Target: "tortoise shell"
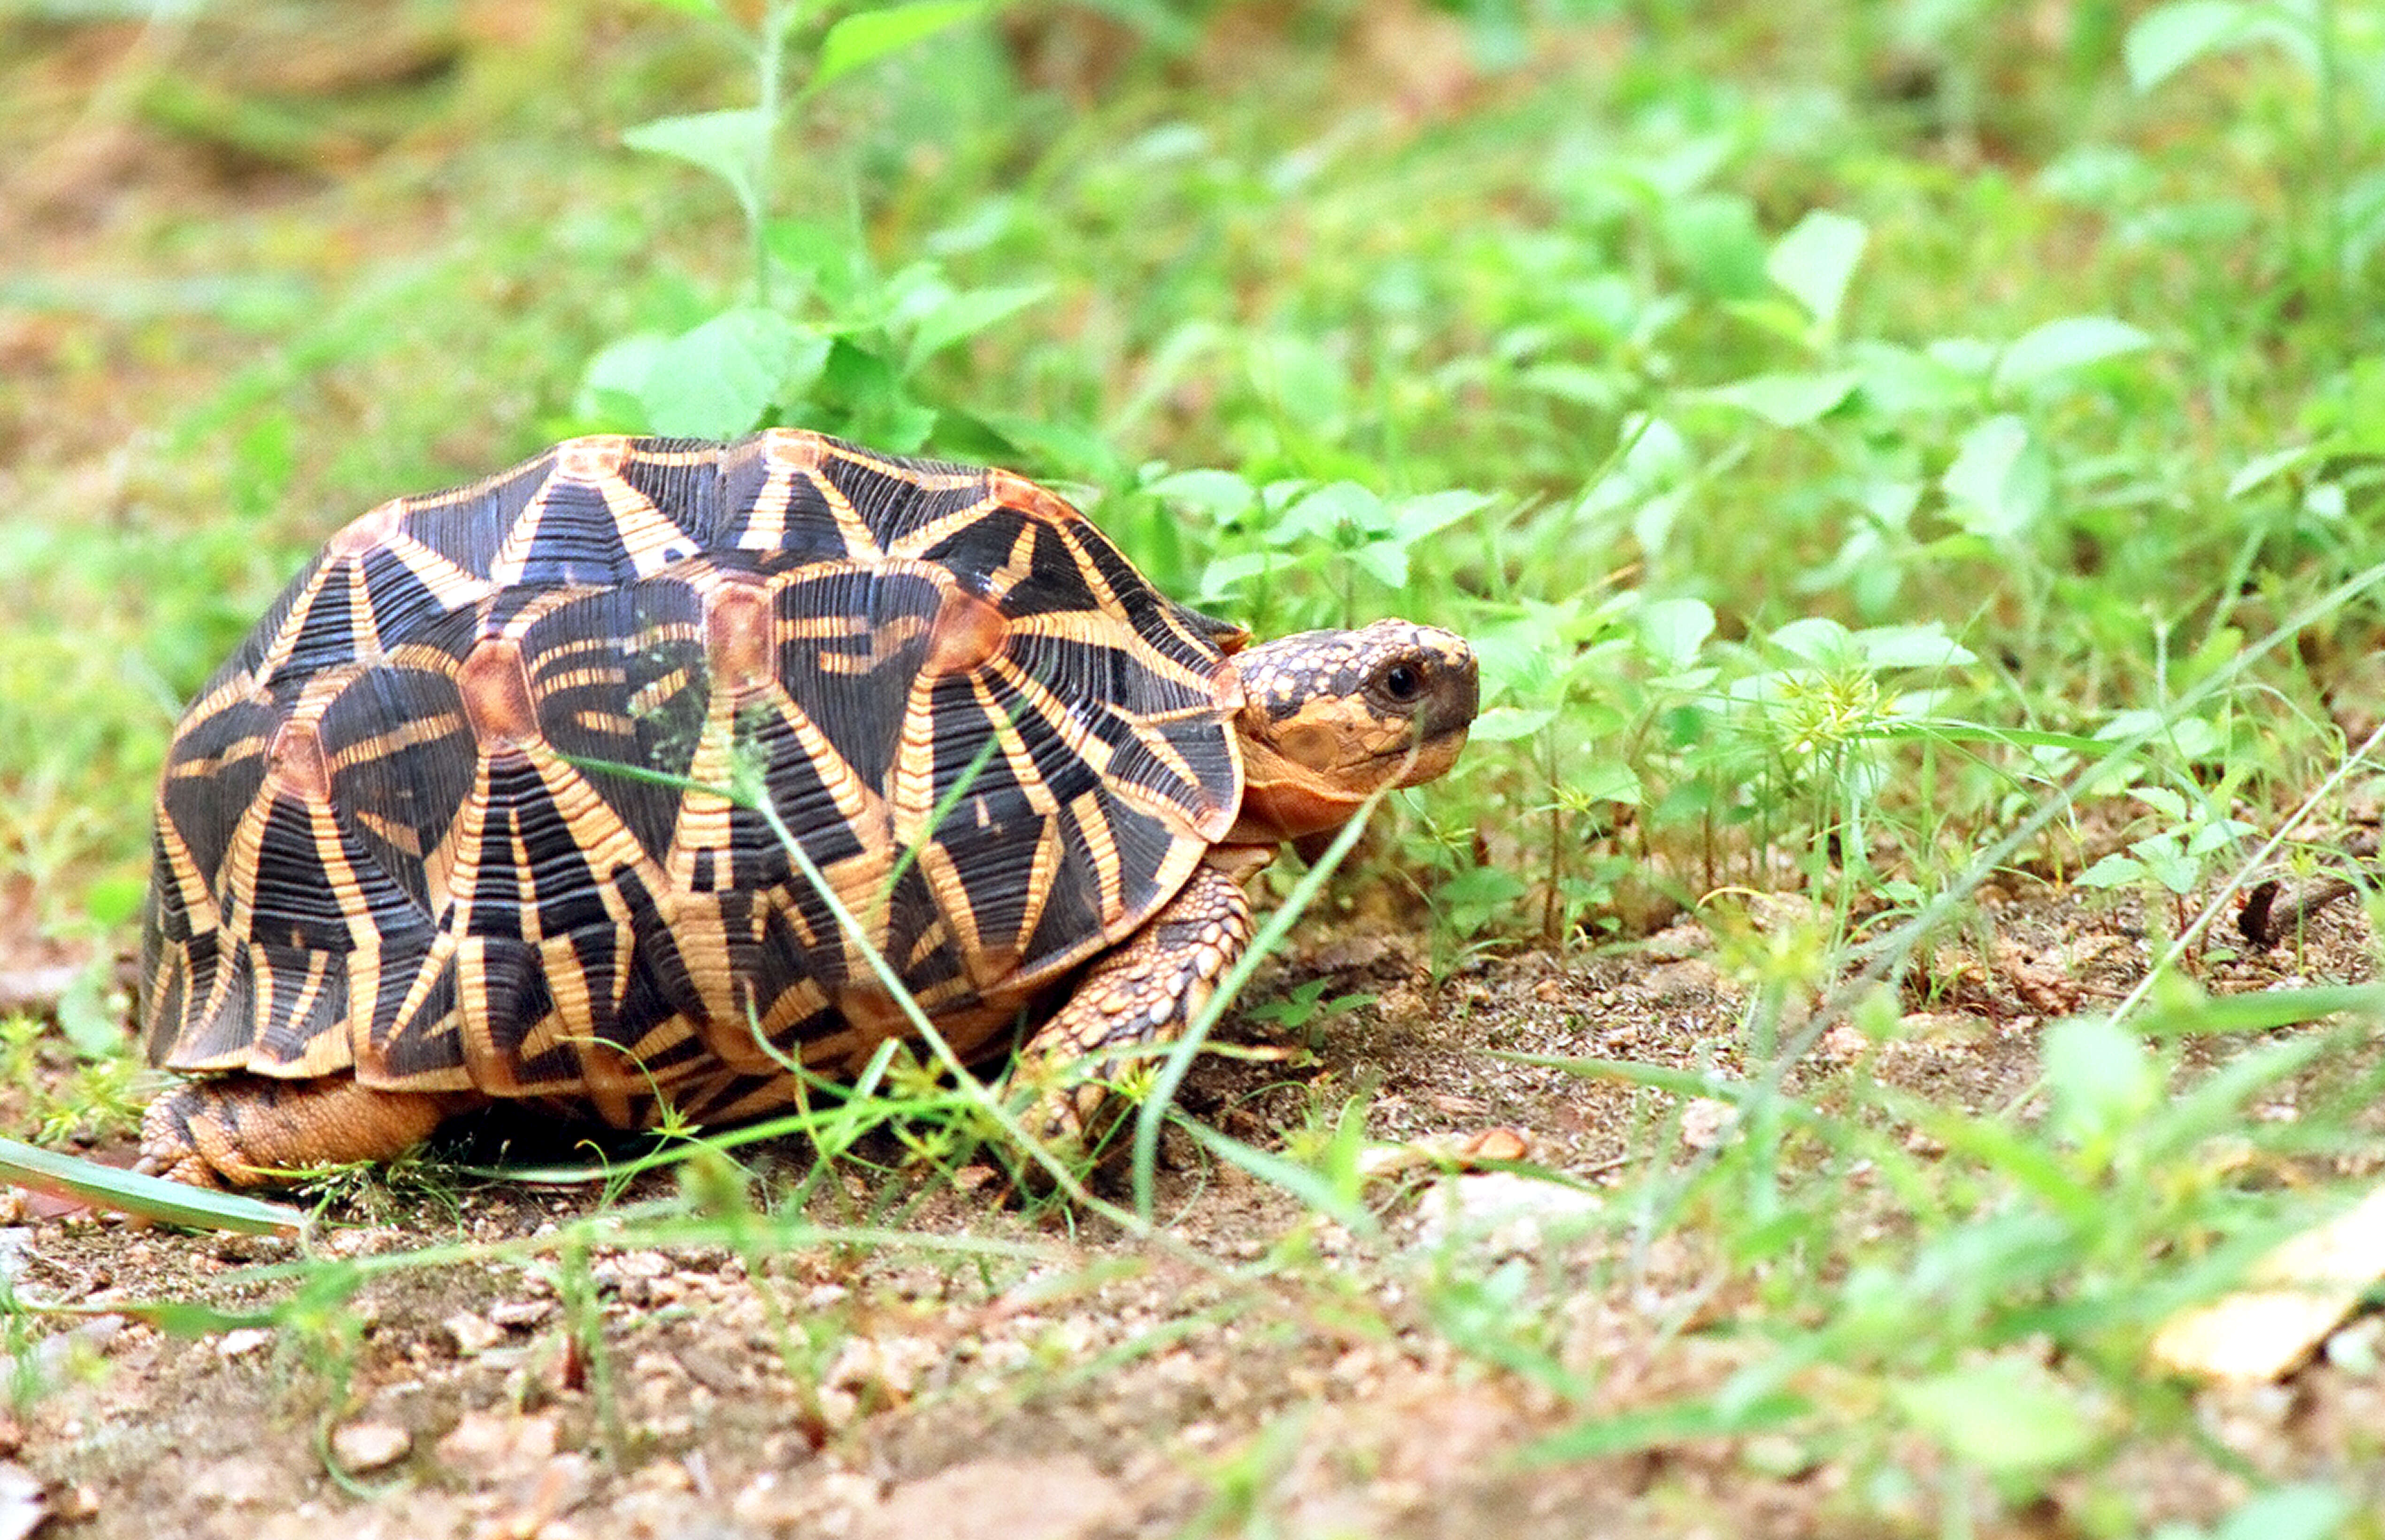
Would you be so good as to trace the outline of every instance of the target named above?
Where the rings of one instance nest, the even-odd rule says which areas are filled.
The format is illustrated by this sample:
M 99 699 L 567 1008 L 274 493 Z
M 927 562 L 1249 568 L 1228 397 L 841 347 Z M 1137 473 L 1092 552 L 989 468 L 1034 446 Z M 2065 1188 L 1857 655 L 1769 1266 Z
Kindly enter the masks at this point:
M 1133 930 L 1177 891 L 1234 820 L 1242 790 L 1233 630 L 1168 600 L 1062 498 L 1009 473 L 880 455 L 811 433 L 777 429 L 737 443 L 581 438 L 469 487 L 383 504 L 335 534 L 206 686 L 176 730 L 156 801 L 142 992 L 148 1058 L 168 1069 L 305 1079 L 351 1072 L 373 1087 L 545 1098 L 622 1125 L 649 1120 L 659 1097 L 704 1117 L 744 1116 L 789 1097 L 792 1061 L 847 1071 L 905 1024 L 859 950 L 866 938 L 963 1054 L 979 1052 L 1036 992 Z M 861 925 L 848 934 L 780 843 L 769 808 Z

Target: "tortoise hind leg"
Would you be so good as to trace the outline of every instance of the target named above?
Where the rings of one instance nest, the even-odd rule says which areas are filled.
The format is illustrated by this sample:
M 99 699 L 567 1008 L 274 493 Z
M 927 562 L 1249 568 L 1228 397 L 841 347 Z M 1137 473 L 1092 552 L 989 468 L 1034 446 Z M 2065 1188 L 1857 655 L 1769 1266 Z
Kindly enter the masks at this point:
M 1121 946 L 1093 963 L 1065 1005 L 1021 1049 L 1011 1083 L 1037 1088 L 1038 1097 L 1025 1117 L 1028 1131 L 1041 1137 L 1080 1141 L 1095 1124 L 1110 1092 L 1103 1079 L 1078 1079 L 1084 1071 L 1104 1072 L 1099 1060 L 1119 1049 L 1165 1044 L 1180 1036 L 1249 945 L 1255 930 L 1251 908 L 1239 878 L 1265 862 L 1267 852 L 1234 848 L 1216 851 L 1195 870 L 1184 887 Z
M 289 1082 L 247 1073 L 176 1084 L 151 1103 L 143 1121 L 141 1171 L 204 1187 L 266 1185 L 281 1180 L 272 1172 L 307 1166 L 393 1158 L 428 1137 L 445 1118 L 484 1099 L 474 1094 L 447 1095 L 384 1091 L 360 1085 L 350 1076 Z

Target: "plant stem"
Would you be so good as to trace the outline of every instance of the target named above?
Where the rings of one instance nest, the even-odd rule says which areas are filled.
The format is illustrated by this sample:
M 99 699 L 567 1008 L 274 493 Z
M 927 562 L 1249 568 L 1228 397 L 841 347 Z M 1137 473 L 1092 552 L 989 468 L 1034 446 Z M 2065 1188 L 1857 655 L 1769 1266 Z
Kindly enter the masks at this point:
M 2342 266 L 2345 243 L 2342 222 L 2347 165 L 2344 127 L 2341 120 L 2341 75 L 2336 0 L 2316 0 L 2313 22 L 2316 60 L 2316 106 L 2318 120 L 2321 203 L 2318 222 L 2321 242 L 2319 283 L 2325 316 L 2330 325 L 2343 325 L 2345 288 Z
M 754 265 L 754 292 L 755 304 L 768 308 L 771 302 L 770 265 L 766 242 L 763 211 L 769 204 L 769 172 L 781 110 L 786 33 L 803 0 L 771 0 L 762 21 L 757 55 L 759 125 L 752 147 L 752 175 L 753 201 L 745 210 Z

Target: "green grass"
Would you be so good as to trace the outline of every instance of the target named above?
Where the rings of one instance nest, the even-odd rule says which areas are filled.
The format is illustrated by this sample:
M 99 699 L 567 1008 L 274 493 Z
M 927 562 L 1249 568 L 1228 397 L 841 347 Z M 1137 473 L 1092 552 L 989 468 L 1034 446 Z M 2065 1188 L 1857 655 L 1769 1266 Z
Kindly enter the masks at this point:
M 1570 1072 L 1638 1086 L 1644 1124 L 1581 1244 L 1487 1270 L 1389 1249 L 1343 1108 L 1322 1105 L 1286 1155 L 1209 1140 L 1214 1151 L 1360 1234 L 1412 1308 L 1337 1293 L 1294 1232 L 1213 1277 L 1413 1323 L 1565 1407 L 1549 1459 L 1732 1437 L 1787 1469 L 1837 1468 L 1847 1521 L 1967 1534 L 2059 1490 L 2080 1534 L 2139 1534 L 2136 1496 L 2105 1472 L 2131 1447 L 2200 1447 L 2190 1399 L 2139 1367 L 2150 1326 L 2337 1196 L 2318 1175 L 2375 1158 L 2373 1006 L 2314 994 L 2254 1020 L 2199 994 L 2206 945 L 2167 945 L 2348 748 L 2340 721 L 2373 715 L 2385 324 L 2369 303 L 2385 238 L 2380 22 L 2365 7 L 1927 6 L 1322 6 L 1251 32 L 1200 6 L 1134 3 L 1078 101 L 1032 79 L 1030 35 L 1066 44 L 1081 18 L 1018 10 L 1009 35 L 955 7 L 932 32 L 770 6 L 784 53 L 698 4 L 556 7 L 514 40 L 456 39 L 443 69 L 352 101 L 255 88 L 205 50 L 157 67 L 194 89 L 111 97 L 161 142 L 286 177 L 245 211 L 199 181 L 107 232 L 106 256 L 0 271 L 0 306 L 57 339 L 0 407 L 16 458 L 0 522 L 0 869 L 48 938 L 100 952 L 131 943 L 148 793 L 174 713 L 320 536 L 381 497 L 477 475 L 577 430 L 735 433 L 775 421 L 1017 467 L 1075 495 L 1164 588 L 1269 632 L 1397 612 L 1464 631 L 1482 653 L 1487 717 L 1452 781 L 1391 804 L 1338 893 L 1392 886 L 1429 911 L 1433 954 L 1590 953 L 1731 888 L 1802 890 L 1812 924 L 1739 937 L 1725 957 L 1753 1002 L 1708 1073 L 1570 1060 Z M 1983 945 L 1979 884 L 2017 871 L 2142 907 L 2165 968 L 2120 1011 L 2049 1029 L 2038 1096 L 1969 1111 L 1799 1060 L 1835 1024 L 1887 1051 L 1942 948 Z M 893 1191 L 971 1158 L 987 1108 L 899 1070 L 812 1133 L 831 1161 Z M 804 1218 L 844 1185 L 765 1195 L 717 1154 L 679 1197 L 623 1214 L 641 1233 L 772 1253 L 825 1243 L 888 1247 L 874 1213 Z M 6 1068 L 45 1138 L 120 1122 L 125 1058 L 83 1010 L 70 1047 L 8 1033 Z M 1655 1356 L 1719 1335 L 1676 1397 L 1616 1405 L 1567 1300 L 1661 1296 L 1639 1340 Z M 2351 1481 L 2276 1488 L 2208 1533 L 2334 1533 Z M 1219 1477 L 1210 1528 L 1258 1525 L 1285 1464 L 1264 1440 Z M 303 1266 L 281 1324 L 331 1336 L 358 1267 Z M 571 1287 L 593 1233 L 529 1248 Z M 1681 1155 L 1685 1107 L 1721 1103 L 1722 1135 Z M 2291 1123 L 2249 1111 L 2285 1086 L 2302 1092 Z M 1327 1004 L 1312 993 L 1272 1007 L 1295 1027 Z M 326 136 L 362 134 L 371 154 L 326 160 Z

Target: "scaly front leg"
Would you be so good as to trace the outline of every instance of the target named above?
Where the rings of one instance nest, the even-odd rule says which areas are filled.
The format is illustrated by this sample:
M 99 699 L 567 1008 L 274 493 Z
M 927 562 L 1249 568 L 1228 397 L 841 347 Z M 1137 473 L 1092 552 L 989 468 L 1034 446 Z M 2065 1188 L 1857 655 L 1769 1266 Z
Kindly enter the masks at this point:
M 428 1137 L 446 1116 L 484 1100 L 477 1093 L 434 1094 L 383 1091 L 360 1085 L 350 1076 L 293 1082 L 249 1074 L 233 1074 L 218 1079 L 177 1083 L 151 1103 L 144 1119 L 140 1170 L 200 1187 L 255 1186 L 281 1181 L 269 1171 L 362 1160 L 391 1160 Z
M 1182 889 L 1119 948 L 1095 961 L 1062 1009 L 1022 1047 L 1011 1083 L 1039 1091 L 1024 1121 L 1030 1133 L 1040 1137 L 1080 1142 L 1093 1127 L 1111 1089 L 1105 1080 L 1080 1076 L 1114 1073 L 1122 1049 L 1172 1042 L 1180 1036 L 1249 945 L 1255 927 L 1240 880 L 1267 862 L 1272 853 L 1260 847 L 1221 847 L 1197 869 Z

